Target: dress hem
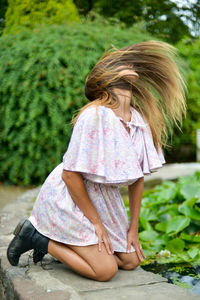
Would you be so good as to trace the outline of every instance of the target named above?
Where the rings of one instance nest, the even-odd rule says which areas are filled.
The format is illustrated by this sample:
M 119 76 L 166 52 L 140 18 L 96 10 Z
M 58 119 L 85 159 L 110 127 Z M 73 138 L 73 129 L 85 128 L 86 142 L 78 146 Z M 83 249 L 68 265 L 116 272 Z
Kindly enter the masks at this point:
M 79 246 L 81 247 L 93 245 L 98 245 L 98 241 L 97 243 L 91 243 L 91 241 L 88 245 L 87 243 L 83 245 L 71 243 L 69 241 L 68 243 L 58 240 L 60 239 L 51 238 L 50 236 L 46 235 L 43 233 L 41 231 L 37 226 L 34 221 L 33 219 L 34 219 L 31 215 L 28 219 L 31 223 L 36 229 L 39 233 L 49 238 L 50 239 L 55 241 L 58 242 L 68 245 L 67 244 L 74 246 Z M 113 250 L 114 252 L 127 253 L 126 251 L 116 250 L 113 248 Z M 134 250 L 135 251 L 131 251 L 128 253 L 132 253 L 136 251 Z

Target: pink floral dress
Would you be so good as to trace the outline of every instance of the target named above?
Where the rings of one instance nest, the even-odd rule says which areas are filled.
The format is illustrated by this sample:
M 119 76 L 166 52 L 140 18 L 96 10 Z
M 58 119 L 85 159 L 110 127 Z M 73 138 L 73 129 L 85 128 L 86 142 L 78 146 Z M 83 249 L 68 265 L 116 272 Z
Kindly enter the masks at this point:
M 80 172 L 81 174 L 89 196 L 97 211 L 108 233 L 114 251 L 119 252 L 126 252 L 127 240 L 127 232 L 129 228 L 129 222 L 125 205 L 121 196 L 119 187 L 129 185 L 145 175 L 158 170 L 165 161 L 161 149 L 157 152 L 154 146 L 151 131 L 149 125 L 145 122 L 140 113 L 131 106 L 131 121 L 126 123 L 130 129 L 130 133 L 128 133 L 121 121 L 122 119 L 116 115 L 112 109 L 101 105 L 98 108 L 94 106 L 86 108 L 79 117 L 74 127 L 68 147 L 63 157 L 63 161 L 49 174 L 42 186 L 36 200 L 29 219 L 32 224 L 39 232 L 53 240 L 67 244 L 82 246 L 97 244 L 98 240 L 94 226 L 78 207 L 72 199 L 65 183 L 62 179 L 62 173 L 63 169 L 73 171 Z M 131 245 L 131 252 L 136 251 Z

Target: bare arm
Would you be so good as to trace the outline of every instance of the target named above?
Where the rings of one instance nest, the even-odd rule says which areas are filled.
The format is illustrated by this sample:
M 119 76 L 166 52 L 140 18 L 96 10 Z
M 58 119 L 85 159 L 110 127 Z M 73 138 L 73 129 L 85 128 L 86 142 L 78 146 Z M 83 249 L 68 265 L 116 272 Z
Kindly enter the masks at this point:
M 63 170 L 62 177 L 63 180 L 66 184 L 69 192 L 73 200 L 76 204 L 81 210 L 88 219 L 94 224 L 101 223 L 101 220 L 98 214 L 96 209 L 92 203 L 90 199 L 81 175 L 79 172 L 75 172 L 67 171 Z
M 138 234 L 138 227 L 140 210 L 141 204 L 142 196 L 144 185 L 144 177 L 140 178 L 134 183 L 128 186 L 129 202 L 131 220 L 127 238 L 127 252 L 129 252 L 131 245 L 131 243 L 134 247 L 139 260 L 142 261 L 142 257 L 146 258 L 146 257 L 142 248 L 139 241 Z
M 72 199 L 80 209 L 83 213 L 93 224 L 95 228 L 95 230 L 99 240 L 99 249 L 101 252 L 101 244 L 102 240 L 103 240 L 107 249 L 108 253 L 113 252 L 112 246 L 110 241 L 106 230 L 95 207 L 91 201 L 90 199 L 86 188 L 81 174 L 78 172 L 69 171 L 63 170 L 62 177 L 63 180 L 67 186 L 67 187 Z
M 140 178 L 134 183 L 128 186 L 129 201 L 130 213 L 131 218 L 130 229 L 132 231 L 138 232 L 138 227 L 140 210 L 141 204 L 142 196 L 144 185 L 144 177 Z

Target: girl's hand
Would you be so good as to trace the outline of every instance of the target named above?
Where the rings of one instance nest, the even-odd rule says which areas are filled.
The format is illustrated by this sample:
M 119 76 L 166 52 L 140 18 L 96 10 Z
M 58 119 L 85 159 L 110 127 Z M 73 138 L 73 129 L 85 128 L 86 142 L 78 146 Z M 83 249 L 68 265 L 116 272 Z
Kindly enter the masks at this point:
M 131 247 L 131 243 L 132 244 L 136 251 L 136 253 L 138 257 L 138 258 L 141 262 L 143 258 L 147 258 L 146 257 L 143 250 L 141 245 L 139 241 L 138 234 L 138 233 L 132 230 L 130 230 L 128 231 L 127 240 L 127 252 L 129 253 Z
M 98 239 L 98 248 L 100 252 L 102 248 L 102 243 L 103 241 L 107 250 L 108 254 L 113 254 L 114 252 L 112 248 L 112 244 L 111 243 L 106 229 L 102 223 L 96 223 L 98 224 L 94 224 L 96 235 L 97 233 Z

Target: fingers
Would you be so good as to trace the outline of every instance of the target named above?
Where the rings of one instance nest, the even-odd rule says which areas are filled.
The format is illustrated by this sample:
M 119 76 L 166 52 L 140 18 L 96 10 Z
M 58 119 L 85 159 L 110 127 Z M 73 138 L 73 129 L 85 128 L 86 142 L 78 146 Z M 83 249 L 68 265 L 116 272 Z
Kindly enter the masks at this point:
M 144 257 L 145 259 L 146 257 L 141 245 L 139 244 L 133 244 L 134 247 L 139 260 L 142 261 Z M 127 253 L 131 253 L 130 252 L 132 241 L 127 241 Z
M 110 241 L 108 237 L 103 236 L 99 236 L 98 239 L 98 248 L 100 252 L 102 249 L 102 242 L 104 242 L 105 247 L 108 253 L 108 254 L 112 254 L 114 253 L 111 242 Z
M 134 246 L 135 250 L 136 250 L 136 254 L 137 254 L 139 260 L 142 261 L 144 257 L 145 259 L 146 257 L 142 248 L 141 245 L 136 245 L 138 246 Z
M 141 246 L 140 250 L 142 254 L 143 257 L 146 258 L 145 254 Z
M 141 256 L 139 247 L 136 246 L 135 248 L 136 252 L 137 255 L 139 260 L 142 261 L 142 256 Z
M 104 241 L 106 249 L 109 254 L 113 254 L 113 251 L 111 243 L 108 238 L 104 238 Z
M 102 242 L 104 242 L 105 247 L 107 251 L 109 254 L 113 254 L 114 253 L 111 242 L 110 241 L 107 231 L 103 225 L 104 224 L 95 224 L 95 231 L 98 238 L 98 250 L 101 251 L 102 249 Z
M 127 253 L 130 253 L 131 243 L 131 241 L 128 241 L 127 244 Z
M 100 236 L 100 239 L 98 236 L 98 248 L 100 252 L 102 248 L 101 242 L 102 244 L 102 240 Z

